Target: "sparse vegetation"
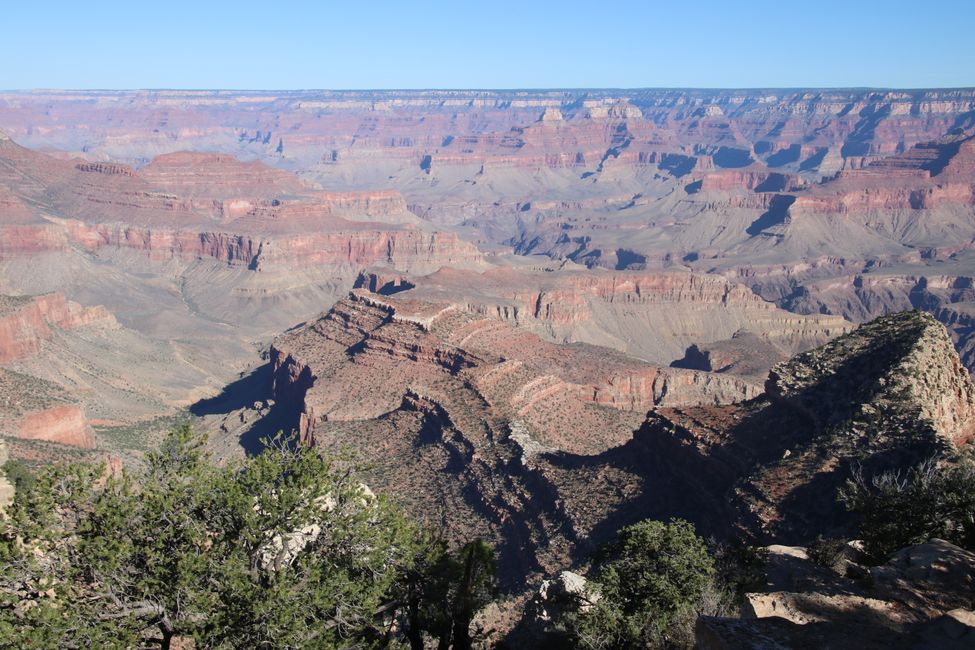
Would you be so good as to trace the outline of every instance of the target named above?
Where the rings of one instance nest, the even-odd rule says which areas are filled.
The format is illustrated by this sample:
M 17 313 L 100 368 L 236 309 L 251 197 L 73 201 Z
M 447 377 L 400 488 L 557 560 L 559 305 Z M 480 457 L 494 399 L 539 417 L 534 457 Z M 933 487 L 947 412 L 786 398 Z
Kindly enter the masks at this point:
M 824 567 L 831 568 L 835 568 L 842 558 L 847 544 L 846 540 L 833 537 L 825 537 L 821 535 L 809 545 L 807 552 L 810 559 L 817 564 Z
M 861 469 L 857 469 L 840 494 L 841 499 L 849 509 L 860 516 L 860 532 L 868 557 L 875 562 L 883 562 L 892 552 L 909 545 L 922 543 L 933 537 L 942 538 L 969 550 L 975 550 L 975 459 L 963 457 L 954 462 L 940 462 L 933 457 L 903 472 L 891 470 L 867 478 Z
M 186 410 L 175 413 L 137 422 L 107 426 L 94 426 L 97 435 L 109 443 L 110 447 L 119 449 L 148 450 L 159 444 L 167 432 L 187 422 L 191 422 L 192 417 Z
M 204 452 L 205 439 L 184 425 L 169 434 L 158 449 L 148 453 L 141 474 L 106 475 L 103 467 L 80 464 L 52 466 L 39 471 L 33 484 L 22 483 L 6 517 L 0 521 L 0 646 L 45 648 L 134 647 L 170 648 L 177 638 L 193 638 L 197 648 L 296 648 L 393 647 L 402 642 L 404 629 L 419 640 L 430 634 L 459 648 L 471 647 L 470 619 L 492 594 L 493 551 L 480 541 L 468 545 L 455 557 L 423 535 L 383 498 L 373 496 L 343 459 L 330 459 L 279 435 L 261 455 L 220 468 Z M 410 607 L 428 614 L 410 617 Z

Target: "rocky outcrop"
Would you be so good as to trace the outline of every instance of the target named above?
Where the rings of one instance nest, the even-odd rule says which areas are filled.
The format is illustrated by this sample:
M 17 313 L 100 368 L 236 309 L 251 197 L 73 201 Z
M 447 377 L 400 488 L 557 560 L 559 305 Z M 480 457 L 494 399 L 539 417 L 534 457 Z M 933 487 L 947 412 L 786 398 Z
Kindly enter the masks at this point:
M 727 502 L 734 506 L 710 517 L 727 517 L 727 526 L 738 526 L 761 538 L 807 540 L 830 530 L 844 531 L 851 523 L 829 495 L 834 494 L 856 466 L 868 475 L 886 469 L 901 469 L 933 456 L 949 453 L 969 443 L 975 426 L 975 388 L 955 352 L 944 328 L 925 312 L 912 311 L 882 317 L 828 343 L 775 366 L 766 382 L 766 396 L 734 407 L 662 409 L 652 413 L 634 440 L 652 456 L 669 460 L 658 468 L 686 490 L 709 491 L 712 504 Z M 704 485 L 688 477 L 688 473 L 706 468 L 710 481 Z M 702 517 L 688 506 L 687 516 Z M 697 502 L 694 508 L 708 508 Z
M 0 434 L 24 440 L 38 440 L 89 449 L 97 445 L 83 407 L 76 402 L 61 388 L 51 382 L 0 367 Z
M 846 560 L 839 571 L 813 563 L 802 548 L 774 546 L 766 549 L 769 593 L 746 594 L 742 619 L 699 618 L 696 629 L 696 647 L 709 650 L 728 650 L 747 647 L 811 649 L 824 647 L 877 649 L 940 648 L 962 650 L 975 642 L 975 614 L 970 610 L 975 590 L 975 555 L 942 540 L 936 539 L 924 544 L 905 548 L 895 554 L 886 565 L 868 568 Z
M 961 363 L 943 326 L 926 312 L 910 311 L 879 318 L 832 342 L 773 368 L 766 383 L 766 393 L 772 401 L 801 411 L 824 428 L 855 422 L 869 423 L 881 436 L 900 437 L 903 445 L 923 440 L 934 448 L 939 440 L 950 448 L 966 444 L 975 433 L 975 386 Z M 863 396 L 856 400 L 849 400 L 852 395 Z
M 0 364 L 6 364 L 39 351 L 43 342 L 52 338 L 52 328 L 64 330 L 93 325 L 112 327 L 117 326 L 114 317 L 102 307 L 85 308 L 66 300 L 63 294 L 49 294 L 40 296 L 25 297 L 0 296 Z

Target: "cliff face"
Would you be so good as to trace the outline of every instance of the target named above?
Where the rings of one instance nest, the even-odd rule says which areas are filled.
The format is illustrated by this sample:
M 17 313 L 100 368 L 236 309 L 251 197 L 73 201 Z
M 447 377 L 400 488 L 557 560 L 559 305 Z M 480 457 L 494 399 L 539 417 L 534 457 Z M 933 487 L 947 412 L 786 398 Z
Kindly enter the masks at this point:
M 83 407 L 73 401 L 65 391 L 51 382 L 0 367 L 0 434 L 24 440 L 37 440 L 90 449 L 95 447 L 95 440 Z
M 686 469 L 697 464 L 710 468 L 714 483 L 701 487 L 720 499 L 731 499 L 735 509 L 723 515 L 742 528 L 778 539 L 804 539 L 847 524 L 844 517 L 828 496 L 842 484 L 854 465 L 861 465 L 868 474 L 886 468 L 900 468 L 967 445 L 975 431 L 975 387 L 960 361 L 943 326 L 926 312 L 910 311 L 879 318 L 846 335 L 776 366 L 769 374 L 764 397 L 732 409 L 664 409 L 652 414 L 636 439 L 654 453 L 674 460 L 674 465 Z
M 112 327 L 116 325 L 114 318 L 102 307 L 85 308 L 66 300 L 63 294 L 49 294 L 44 296 L 23 297 L 0 296 L 0 363 L 8 363 L 40 351 L 41 343 L 52 338 L 52 327 L 64 330 L 96 324 L 101 326 Z
M 65 405 L 43 410 L 30 412 L 23 415 L 21 421 L 13 433 L 15 437 L 27 440 L 40 440 L 89 449 L 95 448 L 95 439 L 82 407 L 75 405 Z
M 148 259 L 158 261 L 177 259 L 189 261 L 201 258 L 211 258 L 251 270 L 301 268 L 312 266 L 342 266 L 353 268 L 383 264 L 406 271 L 433 271 L 445 265 L 477 266 L 484 258 L 475 247 L 449 232 L 429 232 L 407 229 L 358 229 L 349 222 L 350 230 L 346 231 L 284 235 L 248 235 L 225 231 L 175 230 L 167 227 L 145 228 L 120 224 L 88 224 L 61 219 L 56 226 L 21 227 L 3 229 L 11 238 L 4 247 L 9 256 L 64 250 L 70 242 L 93 251 L 104 247 L 130 249 L 145 253 Z

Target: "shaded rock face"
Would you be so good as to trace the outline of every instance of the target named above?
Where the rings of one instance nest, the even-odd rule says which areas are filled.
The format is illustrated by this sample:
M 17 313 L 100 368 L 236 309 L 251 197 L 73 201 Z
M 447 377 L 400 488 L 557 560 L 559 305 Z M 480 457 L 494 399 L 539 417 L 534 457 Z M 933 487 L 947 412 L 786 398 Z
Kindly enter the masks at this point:
M 650 415 L 634 442 L 646 446 L 653 458 L 668 458 L 666 462 L 652 461 L 686 490 L 711 492 L 714 502 L 726 502 L 732 507 L 713 511 L 729 524 L 759 535 L 788 540 L 803 540 L 848 525 L 833 496 L 854 465 L 862 465 L 867 475 L 884 468 L 903 468 L 929 457 L 956 449 L 970 442 L 975 421 L 975 394 L 971 380 L 955 353 L 944 327 L 924 312 L 912 311 L 883 317 L 829 343 L 775 366 L 769 375 L 764 397 L 732 408 L 659 409 Z M 705 466 L 710 480 L 704 483 L 686 478 Z
M 931 315 L 921 312 L 903 312 L 870 322 L 852 333 L 773 368 L 766 383 L 766 393 L 772 401 L 796 408 L 824 429 L 852 422 L 870 422 L 886 436 L 902 436 L 899 447 L 918 442 L 928 446 L 941 441 L 947 446 L 957 447 L 967 443 L 975 432 L 975 387 L 957 356 L 944 329 Z
M 807 557 L 804 548 L 768 547 L 768 593 L 746 594 L 743 619 L 700 618 L 696 627 L 696 647 L 704 649 L 759 648 L 820 648 L 824 647 L 877 649 L 918 648 L 967 649 L 975 639 L 975 614 L 970 610 L 975 594 L 975 555 L 941 539 L 902 549 L 884 565 L 867 569 L 847 560 L 840 570 L 818 566 Z

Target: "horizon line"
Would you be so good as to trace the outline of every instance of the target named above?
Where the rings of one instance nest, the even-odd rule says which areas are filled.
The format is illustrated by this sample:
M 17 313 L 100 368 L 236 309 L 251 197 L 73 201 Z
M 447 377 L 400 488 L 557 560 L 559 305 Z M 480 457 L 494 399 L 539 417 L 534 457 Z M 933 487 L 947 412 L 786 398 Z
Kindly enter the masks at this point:
M 183 87 L 78 88 L 60 87 L 8 88 L 0 89 L 0 93 L 79 92 L 107 92 L 120 93 L 143 92 L 211 92 L 234 93 L 324 93 L 381 92 L 481 92 L 486 93 L 509 92 L 594 92 L 689 91 L 738 91 L 747 92 L 770 91 L 890 91 L 912 92 L 921 91 L 975 91 L 975 85 L 967 86 L 799 86 L 649 86 L 619 87 L 605 86 L 497 87 L 426 87 L 404 88 L 255 88 Z

